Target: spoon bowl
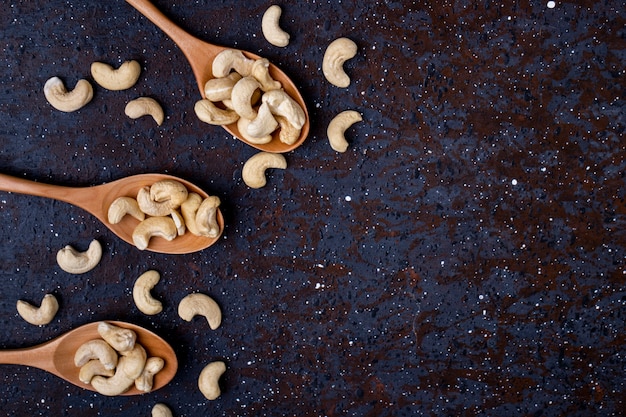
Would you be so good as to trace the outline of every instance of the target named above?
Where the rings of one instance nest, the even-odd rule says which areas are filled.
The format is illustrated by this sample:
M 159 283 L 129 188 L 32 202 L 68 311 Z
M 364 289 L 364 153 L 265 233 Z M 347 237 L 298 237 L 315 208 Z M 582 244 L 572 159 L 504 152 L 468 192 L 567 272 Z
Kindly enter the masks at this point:
M 207 81 L 212 78 L 212 63 L 216 55 L 226 49 L 234 49 L 206 42 L 191 35 L 176 25 L 148 0 L 126 0 L 129 4 L 162 30 L 179 46 L 189 63 L 196 79 L 201 96 L 205 99 L 204 87 Z M 278 67 L 270 62 L 269 71 L 273 79 L 279 81 L 286 93 L 298 103 L 305 113 L 306 121 L 300 133 L 299 139 L 292 144 L 285 144 L 278 139 L 278 130 L 273 133 L 273 138 L 268 144 L 254 144 L 248 141 L 240 134 L 236 122 L 222 127 L 235 137 L 251 146 L 263 151 L 275 153 L 281 153 L 288 152 L 300 146 L 309 134 L 310 123 L 305 101 L 293 81 Z M 249 59 L 260 59 L 258 55 L 245 51 L 240 51 Z
M 49 372 L 75 385 L 88 390 L 95 391 L 94 387 L 79 380 L 80 368 L 75 366 L 74 357 L 76 350 L 84 343 L 90 340 L 101 338 L 97 330 L 99 322 L 94 322 L 83 325 L 51 340 L 42 344 L 32 347 L 18 349 L 0 350 L 0 364 L 9 364 L 31 366 Z M 161 357 L 164 361 L 164 368 L 154 376 L 152 391 L 158 390 L 170 382 L 176 374 L 178 367 L 178 362 L 173 348 L 162 338 L 149 330 L 133 324 L 117 321 L 107 321 L 117 326 L 133 330 L 137 335 L 137 342 L 144 347 L 149 357 Z M 133 387 L 121 395 L 136 395 L 145 393 Z
M 79 207 L 89 212 L 97 218 L 116 235 L 128 243 L 134 246 L 132 234 L 139 221 L 131 216 L 125 216 L 119 224 L 110 224 L 108 220 L 108 208 L 115 199 L 121 196 L 136 197 L 139 190 L 145 186 L 149 186 L 158 181 L 167 179 L 177 181 L 185 185 L 189 192 L 194 192 L 205 198 L 209 195 L 195 185 L 185 180 L 167 174 L 146 174 L 134 175 L 101 185 L 89 187 L 70 187 L 46 184 L 15 177 L 0 173 L 0 190 L 5 191 L 49 198 L 69 203 Z M 212 245 L 218 240 L 224 228 L 224 220 L 221 212 L 218 208 L 217 219 L 220 230 L 220 235 L 214 238 L 199 236 L 187 232 L 171 241 L 158 237 L 152 237 L 146 250 L 155 252 L 173 254 L 182 254 L 191 253 L 202 250 Z

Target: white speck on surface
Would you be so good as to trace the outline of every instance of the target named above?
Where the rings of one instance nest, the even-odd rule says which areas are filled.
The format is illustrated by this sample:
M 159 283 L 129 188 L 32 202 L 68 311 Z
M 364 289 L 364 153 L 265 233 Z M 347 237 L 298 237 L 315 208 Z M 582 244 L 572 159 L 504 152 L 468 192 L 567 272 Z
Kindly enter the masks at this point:
M 548 1 L 547 3 L 547 7 L 551 9 L 555 8 L 556 4 L 556 2 L 554 1 Z
M 352 199 L 352 197 L 350 196 L 345 196 L 345 201 L 346 201 L 350 202 Z

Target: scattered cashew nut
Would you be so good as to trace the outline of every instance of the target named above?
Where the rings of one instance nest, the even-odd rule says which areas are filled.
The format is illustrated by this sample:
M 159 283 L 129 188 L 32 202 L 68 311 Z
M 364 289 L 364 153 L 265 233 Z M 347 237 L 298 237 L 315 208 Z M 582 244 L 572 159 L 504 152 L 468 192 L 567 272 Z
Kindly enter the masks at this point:
M 89 361 L 93 359 L 98 359 L 103 365 L 105 369 L 110 370 L 115 368 L 118 363 L 118 356 L 116 351 L 105 341 L 101 339 L 93 339 L 81 345 L 75 353 L 74 362 L 77 367 L 81 367 Z
M 72 274 L 80 274 L 85 273 L 93 269 L 99 262 L 102 256 L 102 248 L 100 243 L 95 239 L 91 241 L 88 249 L 84 252 L 80 252 L 69 245 L 66 246 L 57 252 L 57 257 L 56 257 L 58 265 L 65 271 Z
M 105 341 L 118 352 L 124 352 L 132 350 L 135 346 L 136 338 L 137 338 L 136 334 L 133 330 L 124 328 L 105 322 L 101 322 L 98 324 L 97 331 L 104 341 Z
M 221 310 L 219 306 L 212 298 L 205 294 L 199 293 L 192 293 L 184 297 L 180 302 L 178 308 L 178 313 L 181 318 L 186 321 L 190 321 L 197 315 L 201 315 L 205 317 L 211 329 L 214 330 L 220 326 L 222 317 Z
M 338 152 L 345 152 L 348 147 L 348 143 L 345 137 L 345 131 L 352 125 L 357 122 L 362 120 L 361 114 L 352 110 L 347 110 L 340 113 L 333 118 L 329 124 L 327 130 L 327 134 L 331 147 Z
M 147 115 L 151 116 L 160 127 L 164 120 L 164 112 L 160 104 L 154 99 L 150 97 L 139 97 L 128 102 L 125 108 L 125 114 L 132 119 L 136 119 Z
M 91 66 L 91 73 L 94 80 L 101 86 L 109 90 L 124 90 L 133 86 L 137 81 L 141 72 L 141 66 L 137 61 L 131 60 L 121 64 L 119 68 L 115 69 L 110 65 L 102 62 L 94 62 Z
M 86 80 L 82 79 L 77 82 L 73 90 L 68 91 L 63 82 L 59 77 L 52 77 L 45 82 L 44 87 L 44 94 L 48 102 L 57 110 L 65 112 L 72 112 L 81 108 L 91 101 L 93 97 L 93 89 L 90 83 Z
M 344 62 L 354 57 L 357 52 L 357 46 L 355 42 L 347 38 L 343 37 L 335 40 L 328 45 L 323 58 L 322 69 L 324 75 L 330 83 L 338 87 L 348 87 L 350 83 L 350 79 L 344 70 L 343 66 Z
M 285 157 L 281 154 L 265 152 L 259 152 L 248 159 L 243 166 L 242 175 L 243 180 L 250 188 L 260 188 L 266 185 L 265 171 L 270 168 L 285 169 L 287 168 L 287 163 Z
M 132 236 L 133 242 L 138 249 L 144 250 L 148 247 L 149 241 L 152 237 L 161 237 L 171 242 L 178 234 L 176 226 L 172 218 L 164 216 L 147 217 L 144 221 L 140 222 L 134 230 Z
M 156 315 L 162 311 L 162 303 L 158 300 L 152 297 L 150 291 L 160 281 L 160 274 L 154 270 L 149 270 L 140 275 L 135 282 L 132 295 L 137 308 L 143 313 L 149 315 Z
M 171 411 L 165 404 L 161 403 L 156 403 L 152 409 L 151 414 L 152 417 L 173 417 L 173 415 Z
M 25 301 L 21 300 L 17 300 L 17 310 L 19 315 L 26 321 L 31 324 L 40 326 L 48 324 L 52 321 L 58 310 L 59 305 L 53 294 L 46 294 L 43 298 L 39 308 L 36 307 Z
M 204 367 L 199 376 L 198 382 L 198 386 L 202 394 L 209 400 L 215 400 L 222 394 L 219 385 L 219 380 L 221 376 L 226 370 L 226 364 L 222 361 L 216 361 L 210 363 Z
M 279 5 L 271 5 L 265 12 L 262 18 L 262 32 L 267 41 L 271 44 L 278 47 L 284 47 L 288 45 L 290 37 L 290 35 L 280 28 L 279 21 L 282 11 Z

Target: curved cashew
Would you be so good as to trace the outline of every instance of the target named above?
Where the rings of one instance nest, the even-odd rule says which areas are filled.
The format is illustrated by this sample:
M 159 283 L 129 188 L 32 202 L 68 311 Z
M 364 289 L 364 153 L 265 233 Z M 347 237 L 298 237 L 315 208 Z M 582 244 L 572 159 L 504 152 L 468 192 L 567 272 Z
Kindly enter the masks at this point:
M 59 77 L 53 77 L 48 79 L 44 86 L 44 94 L 48 102 L 56 109 L 65 112 L 73 112 L 85 106 L 93 97 L 93 89 L 90 83 L 86 80 L 82 79 L 77 82 L 73 90 L 68 91 L 63 82 Z
M 290 145 L 296 142 L 300 136 L 301 130 L 295 127 L 283 116 L 277 116 L 276 114 L 275 119 L 278 123 L 280 129 L 279 134 L 279 140 L 284 143 Z
M 133 289 L 133 299 L 138 309 L 145 314 L 150 315 L 154 315 L 160 313 L 162 310 L 162 303 L 151 296 L 150 290 L 160 281 L 160 274 L 154 270 L 149 270 L 140 275 L 135 282 Z
M 186 226 L 184 220 L 184 219 L 181 214 L 178 210 L 172 210 L 170 214 L 174 222 L 177 229 L 177 234 L 180 236 L 184 235 L 184 234 L 186 230 Z
M 350 79 L 343 69 L 343 65 L 345 61 L 354 57 L 357 52 L 357 44 L 348 38 L 338 38 L 329 44 L 325 52 L 322 65 L 323 74 L 330 83 L 338 87 L 348 87 L 350 83 Z
M 261 90 L 266 92 L 271 90 L 280 89 L 283 85 L 278 81 L 274 80 L 269 73 L 269 60 L 265 58 L 262 58 L 255 61 L 251 69 L 251 76 L 255 78 L 259 82 Z
M 231 98 L 233 109 L 240 117 L 244 117 L 249 119 L 253 119 L 257 116 L 257 112 L 253 107 L 253 94 L 261 87 L 259 82 L 253 76 L 249 76 L 243 78 L 236 83 L 232 90 Z
M 262 103 L 258 110 L 257 115 L 247 126 L 247 134 L 254 138 L 263 138 L 271 135 L 271 133 L 277 129 L 278 124 L 267 103 Z
M 259 138 L 251 136 L 248 132 L 248 127 L 252 121 L 252 120 L 244 118 L 239 118 L 237 122 L 237 128 L 242 137 L 249 142 L 255 144 L 265 144 L 270 142 L 273 138 L 271 134 L 264 136 Z
M 109 206 L 108 213 L 108 221 L 112 224 L 116 224 L 120 222 L 124 216 L 128 214 L 140 221 L 144 221 L 146 213 L 142 212 L 136 199 L 129 197 L 119 197 Z
M 18 313 L 24 320 L 33 325 L 45 325 L 51 322 L 58 311 L 59 305 L 53 294 L 46 294 L 43 298 L 39 308 L 36 307 L 22 300 L 18 300 L 16 305 Z
M 137 81 L 141 72 L 141 66 L 136 60 L 123 62 L 120 67 L 115 70 L 111 65 L 100 62 L 94 62 L 91 66 L 91 73 L 94 80 L 101 86 L 109 90 L 124 90 L 133 86 Z
M 219 379 L 226 370 L 225 362 L 219 361 L 215 361 L 204 367 L 199 376 L 198 382 L 198 386 L 203 395 L 209 400 L 215 400 L 222 394 L 219 385 Z
M 205 84 L 204 90 L 206 99 L 207 99 L 213 102 L 217 102 L 230 99 L 233 86 L 243 77 L 238 72 L 231 72 L 227 77 L 209 79 Z
M 131 350 L 119 352 L 121 356 L 117 368 L 123 372 L 129 378 L 133 379 L 133 381 L 140 376 L 145 366 L 147 359 L 147 354 L 143 346 L 138 343 L 137 342 Z
M 80 381 L 86 384 L 90 384 L 94 376 L 98 375 L 106 377 L 110 377 L 114 375 L 114 369 L 105 369 L 103 364 L 97 359 L 90 360 L 80 368 L 79 375 Z
M 144 221 L 140 222 L 134 230 L 132 236 L 133 242 L 138 249 L 143 250 L 147 248 L 151 237 L 161 237 L 169 241 L 173 240 L 177 235 L 177 229 L 174 222 L 171 217 L 159 216 L 154 217 L 147 217 Z
M 288 45 L 290 37 L 290 35 L 280 28 L 279 21 L 282 11 L 279 5 L 271 5 L 265 12 L 262 18 L 262 32 L 267 41 L 271 44 L 278 47 L 284 47 Z
M 190 321 L 197 315 L 201 315 L 205 317 L 211 329 L 214 330 L 220 326 L 222 317 L 219 305 L 209 296 L 201 293 L 194 293 L 186 295 L 180 302 L 178 308 L 178 313 L 180 317 L 186 321 Z
M 150 196 L 153 201 L 158 202 L 169 202 L 172 209 L 176 209 L 187 199 L 188 191 L 184 184 L 174 180 L 161 180 L 161 181 L 154 182 L 150 188 Z
M 125 114 L 132 119 L 136 119 L 148 115 L 152 116 L 159 127 L 164 122 L 164 112 L 160 104 L 154 99 L 150 97 L 139 97 L 127 103 L 125 107 Z
M 262 97 L 262 102 L 267 103 L 269 106 L 272 114 L 279 116 L 283 116 L 288 119 L 291 124 L 297 129 L 301 129 L 304 125 L 306 121 L 306 116 L 303 110 L 298 103 L 283 90 L 272 90 L 265 93 Z
M 220 199 L 216 196 L 209 196 L 203 200 L 196 213 L 195 221 L 198 231 L 201 236 L 206 236 L 212 238 L 219 236 L 220 229 L 216 219 L 217 209 L 221 205 Z
M 199 120 L 212 125 L 226 125 L 234 123 L 238 120 L 239 116 L 234 110 L 228 109 L 222 109 L 216 106 L 214 103 L 207 99 L 201 99 L 195 103 L 194 110 Z
M 151 417 L 173 417 L 173 415 L 171 411 L 166 405 L 161 403 L 156 403 L 158 404 L 155 404 L 151 412 Z
M 129 378 L 123 370 L 123 363 L 128 360 L 126 357 L 121 357 L 119 361 L 119 365 L 112 377 L 94 376 L 91 381 L 91 385 L 102 395 L 113 396 L 119 395 L 127 391 L 134 383 L 134 379 Z
M 139 390 L 145 392 L 151 392 L 153 385 L 153 381 L 154 375 L 163 369 L 165 363 L 163 359 L 158 357 L 151 357 L 146 360 L 144 368 L 140 376 L 135 379 L 135 387 Z
M 81 345 L 75 353 L 74 362 L 77 367 L 81 367 L 89 361 L 93 359 L 98 359 L 103 365 L 105 369 L 110 370 L 115 368 L 118 364 L 118 356 L 116 351 L 105 341 L 101 339 L 93 339 Z
M 212 65 L 212 72 L 214 77 L 218 78 L 225 77 L 233 70 L 245 77 L 246 76 L 250 75 L 251 68 L 255 60 L 246 58 L 241 51 L 232 49 L 225 49 L 214 58 Z
M 259 152 L 248 159 L 243 166 L 242 175 L 243 180 L 250 188 L 260 188 L 266 185 L 265 171 L 270 168 L 285 169 L 287 168 L 287 163 L 285 157 L 281 154 L 265 152 Z
M 80 274 L 85 273 L 93 269 L 100 261 L 102 254 L 102 248 L 100 243 L 95 239 L 91 241 L 88 250 L 84 252 L 79 252 L 69 245 L 66 246 L 57 252 L 57 264 L 66 272 L 74 274 Z
M 135 346 L 136 338 L 136 334 L 133 330 L 124 328 L 105 322 L 100 322 L 98 325 L 97 330 L 100 336 L 112 347 L 119 352 L 131 351 Z
M 346 130 L 353 124 L 362 120 L 361 114 L 352 110 L 347 110 L 340 113 L 333 118 L 329 124 L 327 130 L 327 134 L 331 147 L 338 152 L 345 152 L 348 147 L 348 143 L 344 135 Z
M 195 220 L 198 209 L 202 203 L 203 199 L 199 194 L 195 193 L 189 193 L 187 200 L 181 205 L 181 213 L 185 222 L 186 228 L 193 234 L 199 236 L 200 234 Z

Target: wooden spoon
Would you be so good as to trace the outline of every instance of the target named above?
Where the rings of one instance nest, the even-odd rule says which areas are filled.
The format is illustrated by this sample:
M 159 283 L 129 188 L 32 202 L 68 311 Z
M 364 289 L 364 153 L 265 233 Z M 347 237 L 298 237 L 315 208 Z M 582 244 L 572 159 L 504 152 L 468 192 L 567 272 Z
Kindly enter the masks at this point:
M 99 322 L 86 324 L 42 344 L 33 347 L 7 350 L 0 350 L 0 364 L 9 364 L 30 366 L 38 368 L 51 373 L 79 387 L 94 391 L 93 387 L 80 381 L 79 376 L 80 368 L 74 365 L 74 356 L 78 347 L 89 340 L 101 338 L 97 330 Z M 149 357 L 161 357 L 164 361 L 164 368 L 154 376 L 152 392 L 164 386 L 172 380 L 178 369 L 178 362 L 173 348 L 164 340 L 153 332 L 133 324 L 116 321 L 107 321 L 112 324 L 135 331 L 137 335 L 137 342 L 144 347 Z M 135 395 L 145 393 L 133 387 L 122 395 Z
M 147 0 L 125 0 L 162 30 L 179 46 L 189 63 L 196 79 L 201 96 L 205 98 L 204 87 L 207 81 L 212 78 L 212 63 L 216 55 L 226 49 L 233 49 L 205 42 L 187 33 L 175 24 L 151 3 Z M 301 145 L 307 137 L 310 126 L 309 118 L 305 102 L 293 81 L 282 71 L 277 67 L 270 63 L 269 71 L 271 76 L 282 84 L 283 88 L 304 110 L 306 117 L 306 121 L 301 131 L 299 139 L 289 146 L 278 139 L 278 131 L 274 132 L 272 141 L 266 144 L 252 144 L 240 135 L 236 123 L 222 127 L 240 140 L 256 148 L 266 152 L 281 153 L 290 151 Z M 242 51 L 247 58 L 259 60 L 259 56 L 246 51 Z
M 136 197 L 139 190 L 145 186 L 149 186 L 158 181 L 168 179 L 178 181 L 185 185 L 188 191 L 197 193 L 206 199 L 208 194 L 190 182 L 170 175 L 160 174 L 143 174 L 127 177 L 105 184 L 89 187 L 70 187 L 46 184 L 10 176 L 0 173 L 0 190 L 36 196 L 45 197 L 69 203 L 79 207 L 91 213 L 120 238 L 134 246 L 132 235 L 134 229 L 139 222 L 131 216 L 125 216 L 119 224 L 109 224 L 108 219 L 108 208 L 115 199 L 121 196 Z M 212 238 L 194 235 L 187 231 L 184 235 L 176 237 L 172 242 L 159 237 L 151 238 L 147 250 L 160 253 L 177 254 L 191 253 L 205 249 L 215 243 L 220 237 Z M 217 219 L 221 234 L 224 228 L 224 218 L 218 208 Z

